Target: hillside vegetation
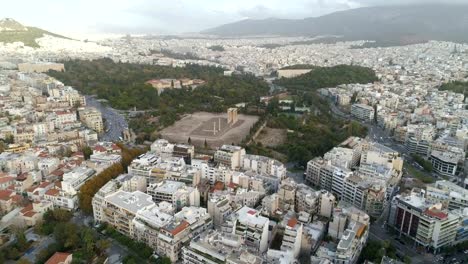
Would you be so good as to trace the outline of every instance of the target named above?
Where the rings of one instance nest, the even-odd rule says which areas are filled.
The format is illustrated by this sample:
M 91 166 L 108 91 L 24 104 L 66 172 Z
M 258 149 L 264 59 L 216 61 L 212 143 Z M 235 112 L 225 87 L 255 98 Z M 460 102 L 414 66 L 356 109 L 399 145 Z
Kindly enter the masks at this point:
M 342 84 L 346 84 L 359 83 L 364 84 L 379 81 L 375 73 L 372 69 L 366 67 L 351 65 L 338 65 L 331 67 L 315 67 L 311 72 L 292 78 L 282 78 L 276 81 L 277 85 L 285 86 L 290 89 L 298 90 L 314 90 L 322 88 L 335 87 Z
M 37 44 L 36 39 L 40 38 L 47 34 L 48 35 L 60 38 L 67 38 L 53 33 L 52 33 L 36 27 L 27 27 L 16 21 L 10 18 L 6 18 L 1 20 L 0 21 L 0 42 L 7 43 L 19 42 L 23 42 L 25 46 L 35 47 L 39 47 L 38 42 Z
M 273 148 L 273 150 L 286 155 L 289 162 L 293 162 L 301 166 L 306 166 L 307 162 L 316 156 L 321 156 L 346 139 L 351 136 L 365 137 L 367 133 L 367 128 L 354 121 L 340 119 L 332 115 L 328 101 L 317 94 L 317 88 L 334 87 L 341 84 L 360 83 L 368 83 L 378 80 L 373 70 L 358 66 L 340 65 L 333 67 L 316 67 L 312 72 L 292 78 L 287 79 L 283 78 L 275 82 L 285 87 L 293 100 L 295 105 L 302 106 L 307 106 L 311 108 L 311 113 L 307 113 L 302 115 L 294 113 L 287 113 L 280 111 L 279 100 L 274 100 L 268 105 L 267 110 L 269 116 L 267 125 L 271 128 L 288 129 L 287 140 L 282 144 Z M 267 155 L 272 150 L 259 144 L 257 144 L 249 147 L 251 152 Z M 290 66 L 290 68 L 304 68 L 304 65 Z
M 458 81 L 453 81 L 448 83 L 442 84 L 439 88 L 439 90 L 444 91 L 451 91 L 457 93 L 464 94 L 465 96 L 465 98 L 468 94 L 468 82 Z
M 50 71 L 49 74 L 66 84 L 74 87 L 84 94 L 95 94 L 98 98 L 108 100 L 112 107 L 125 110 L 135 108 L 142 110 L 150 109 L 155 110 L 173 109 L 180 113 L 199 110 L 210 111 L 223 111 L 234 104 L 242 102 L 258 102 L 259 97 L 268 93 L 268 84 L 251 75 L 238 75 L 230 77 L 223 76 L 223 68 L 210 67 L 195 65 L 188 65 L 184 67 L 157 66 L 125 63 L 114 63 L 110 58 L 91 61 L 77 60 L 64 62 L 66 71 L 62 72 Z M 153 79 L 161 79 L 164 78 L 189 78 L 206 80 L 205 84 L 193 90 L 188 89 L 178 89 L 166 90 L 159 96 L 156 89 L 144 82 Z

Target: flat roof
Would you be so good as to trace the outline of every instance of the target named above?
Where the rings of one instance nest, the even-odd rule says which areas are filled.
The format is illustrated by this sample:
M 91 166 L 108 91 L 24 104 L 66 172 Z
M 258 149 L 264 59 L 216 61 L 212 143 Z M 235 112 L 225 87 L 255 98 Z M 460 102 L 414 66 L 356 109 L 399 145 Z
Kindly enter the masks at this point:
M 146 207 L 154 204 L 151 196 L 140 191 L 130 192 L 120 190 L 116 192 L 105 197 L 106 201 L 133 213 L 136 214 L 140 210 Z
M 174 193 L 178 190 L 186 186 L 185 185 L 185 184 L 181 182 L 173 181 L 166 181 L 158 185 L 157 186 L 154 190 L 156 192 L 170 193 Z

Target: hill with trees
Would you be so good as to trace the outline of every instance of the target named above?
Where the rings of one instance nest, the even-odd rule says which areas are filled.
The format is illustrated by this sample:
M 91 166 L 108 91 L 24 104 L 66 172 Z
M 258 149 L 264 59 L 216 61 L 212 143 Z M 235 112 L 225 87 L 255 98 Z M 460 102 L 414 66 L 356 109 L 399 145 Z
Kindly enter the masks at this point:
M 464 94 L 465 96 L 465 98 L 468 94 L 468 82 L 460 81 L 453 81 L 448 83 L 442 84 L 439 88 L 439 90 L 444 91 L 451 91 L 457 93 Z
M 23 42 L 25 46 L 36 47 L 40 47 L 35 40 L 42 37 L 45 35 L 49 35 L 55 37 L 62 38 L 66 38 L 66 37 L 56 34 L 47 31 L 36 27 L 27 27 L 12 19 L 8 18 L 0 20 L 0 42 L 7 43 L 19 42 Z
M 344 84 L 360 83 L 362 84 L 371 83 L 379 80 L 378 79 L 375 73 L 372 69 L 365 67 L 353 65 L 338 65 L 331 67 L 315 67 L 311 72 L 292 78 L 282 78 L 276 81 L 275 84 L 285 86 L 289 89 L 300 90 L 314 90 L 322 88 L 333 87 Z M 294 70 L 294 66 L 290 66 Z

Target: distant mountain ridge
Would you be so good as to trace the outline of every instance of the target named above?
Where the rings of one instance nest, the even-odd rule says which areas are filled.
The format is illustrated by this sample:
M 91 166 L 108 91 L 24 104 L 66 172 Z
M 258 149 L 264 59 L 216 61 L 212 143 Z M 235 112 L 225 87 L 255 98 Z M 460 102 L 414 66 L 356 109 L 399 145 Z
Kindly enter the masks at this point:
M 262 35 L 298 36 L 306 36 L 311 37 L 332 35 L 341 36 L 343 40 L 367 40 L 386 41 L 417 42 L 429 40 L 468 42 L 468 5 L 432 5 L 386 6 L 358 8 L 333 13 L 319 17 L 314 17 L 302 19 L 273 19 L 255 20 L 249 19 L 221 26 L 203 31 L 200 33 L 228 37 Z
M 13 19 L 9 18 L 5 18 L 0 20 L 0 42 L 8 43 L 17 42 L 23 42 L 26 46 L 35 47 L 40 47 L 35 40 L 42 37 L 45 35 L 49 35 L 55 37 L 67 39 L 66 37 L 56 34 L 50 32 L 36 27 L 27 27 L 18 22 Z

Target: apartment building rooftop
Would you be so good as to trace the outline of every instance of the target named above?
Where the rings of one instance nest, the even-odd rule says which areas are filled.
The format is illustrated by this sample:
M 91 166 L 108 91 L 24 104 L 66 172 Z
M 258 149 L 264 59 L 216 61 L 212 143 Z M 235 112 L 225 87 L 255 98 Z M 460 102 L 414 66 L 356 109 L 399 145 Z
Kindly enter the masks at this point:
M 155 228 L 160 228 L 168 224 L 172 221 L 173 221 L 173 216 L 161 211 L 159 207 L 155 205 L 153 206 L 148 207 L 150 208 L 144 208 L 138 211 L 134 220 L 134 223 L 138 225 L 138 223 L 140 220 L 150 225 Z
M 207 214 L 207 209 L 201 207 L 197 207 L 192 206 L 188 207 L 183 207 L 181 211 L 174 215 L 174 218 L 178 220 L 182 220 L 187 222 L 191 225 L 202 219 L 209 217 L 208 212 Z
M 176 181 L 165 181 L 163 182 L 155 185 L 158 186 L 154 188 L 154 192 L 170 193 L 174 193 L 178 190 L 185 187 L 186 186 L 184 183 Z
M 242 149 L 242 147 L 233 145 L 223 145 L 218 149 L 220 150 L 233 153 L 237 151 L 243 150 Z
M 448 152 L 444 152 L 436 150 L 433 150 L 430 155 L 445 162 L 453 164 L 457 164 L 460 158 L 460 156 L 453 153 Z
M 130 192 L 120 190 L 116 192 L 105 197 L 106 201 L 124 209 L 135 214 L 140 210 L 152 205 L 154 205 L 154 203 L 151 196 L 140 191 Z
M 245 206 L 241 208 L 235 213 L 240 221 L 245 222 L 254 226 L 262 226 L 269 222 L 269 219 L 260 215 L 259 212 L 254 209 Z

